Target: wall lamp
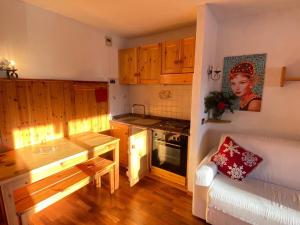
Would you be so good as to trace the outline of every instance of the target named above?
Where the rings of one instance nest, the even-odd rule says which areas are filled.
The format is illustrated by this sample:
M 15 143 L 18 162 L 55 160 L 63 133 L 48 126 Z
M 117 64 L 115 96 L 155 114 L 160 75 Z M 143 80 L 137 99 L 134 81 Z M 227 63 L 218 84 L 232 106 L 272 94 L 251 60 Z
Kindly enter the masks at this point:
M 16 79 L 18 78 L 17 69 L 15 67 L 16 63 L 12 60 L 10 60 L 4 59 L 0 61 L 0 71 L 6 71 L 7 78 L 10 79 Z
M 215 81 L 220 79 L 221 75 L 220 72 L 221 74 L 221 70 L 215 69 L 214 71 L 213 66 L 209 66 L 207 70 L 208 79 L 209 77 L 210 79 Z

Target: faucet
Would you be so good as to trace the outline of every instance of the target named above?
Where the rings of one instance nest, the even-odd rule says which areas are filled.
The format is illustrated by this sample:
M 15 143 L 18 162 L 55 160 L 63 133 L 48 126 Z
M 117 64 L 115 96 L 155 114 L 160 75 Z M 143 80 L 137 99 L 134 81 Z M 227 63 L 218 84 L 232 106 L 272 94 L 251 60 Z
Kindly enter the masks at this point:
M 143 115 L 144 118 L 146 114 L 145 113 L 145 105 L 141 104 L 133 104 L 131 109 L 132 111 L 132 115 L 134 112 L 134 110 L 135 106 L 139 106 L 143 107 L 143 112 L 144 110 Z

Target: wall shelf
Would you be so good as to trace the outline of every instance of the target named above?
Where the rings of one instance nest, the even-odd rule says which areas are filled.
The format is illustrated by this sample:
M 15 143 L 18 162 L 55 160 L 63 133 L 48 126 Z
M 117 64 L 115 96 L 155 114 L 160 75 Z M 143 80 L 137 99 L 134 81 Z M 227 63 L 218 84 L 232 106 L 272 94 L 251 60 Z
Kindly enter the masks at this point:
M 220 119 L 222 120 L 211 119 L 207 119 L 206 121 L 205 119 L 205 123 L 223 123 L 221 124 L 226 123 L 231 123 L 231 121 L 229 120 L 224 120 Z
M 300 81 L 300 77 L 291 77 L 287 76 L 286 71 L 286 67 L 282 67 L 281 74 L 280 87 L 283 87 L 284 86 L 286 81 Z

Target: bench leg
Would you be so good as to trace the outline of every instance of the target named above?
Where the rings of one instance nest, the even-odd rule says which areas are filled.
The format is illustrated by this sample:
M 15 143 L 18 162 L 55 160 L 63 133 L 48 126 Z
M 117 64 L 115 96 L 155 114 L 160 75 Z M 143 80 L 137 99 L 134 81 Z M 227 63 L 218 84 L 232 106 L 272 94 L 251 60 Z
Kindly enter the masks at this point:
M 20 225 L 30 225 L 29 220 L 29 216 L 25 213 L 23 214 L 18 218 L 20 219 L 19 222 Z
M 115 189 L 115 184 L 114 180 L 115 182 L 114 174 L 115 170 L 114 172 L 114 168 L 113 166 L 109 172 L 109 181 L 110 189 L 110 193 L 113 194 Z
M 97 174 L 95 176 L 96 186 L 97 188 L 101 188 L 101 176 Z

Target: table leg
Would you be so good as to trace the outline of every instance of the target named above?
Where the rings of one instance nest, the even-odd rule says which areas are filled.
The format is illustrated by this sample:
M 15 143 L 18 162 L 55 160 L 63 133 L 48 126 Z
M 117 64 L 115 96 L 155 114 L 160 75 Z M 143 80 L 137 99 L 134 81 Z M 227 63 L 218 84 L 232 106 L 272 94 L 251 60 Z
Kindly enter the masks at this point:
M 113 152 L 113 159 L 115 163 L 114 170 L 114 177 L 115 181 L 114 182 L 115 189 L 116 191 L 119 187 L 119 141 L 118 143 L 117 141 L 116 146 Z

